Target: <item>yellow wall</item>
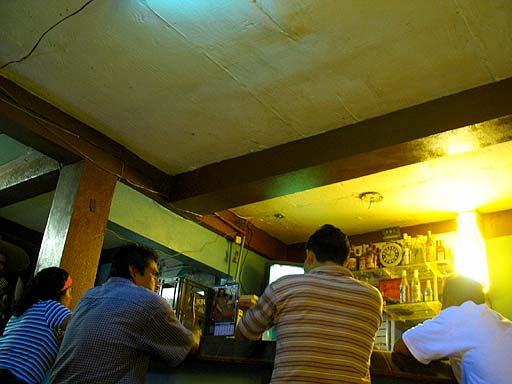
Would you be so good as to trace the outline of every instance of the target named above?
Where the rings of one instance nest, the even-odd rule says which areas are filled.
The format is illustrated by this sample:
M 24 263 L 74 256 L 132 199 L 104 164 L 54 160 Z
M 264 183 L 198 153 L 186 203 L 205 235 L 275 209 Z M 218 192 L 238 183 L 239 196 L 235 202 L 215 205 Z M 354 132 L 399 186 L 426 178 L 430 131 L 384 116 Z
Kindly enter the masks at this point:
M 486 240 L 487 253 L 489 270 L 490 286 L 489 295 L 492 307 L 506 317 L 512 319 L 512 241 L 512 236 L 502 236 L 493 238 Z
M 172 212 L 146 196 L 127 186 L 118 182 L 115 191 L 109 217 L 109 221 L 172 250 L 178 254 L 182 254 L 198 262 L 206 265 L 218 271 L 234 276 L 236 264 L 228 265 L 227 251 L 230 247 L 229 241 L 223 237 L 203 227 Z M 246 257 L 243 267 L 241 290 L 243 294 L 260 293 L 265 276 L 265 267 L 267 259 L 251 251 L 243 250 L 241 261 Z M 232 245 L 232 252 L 240 248 L 236 245 Z

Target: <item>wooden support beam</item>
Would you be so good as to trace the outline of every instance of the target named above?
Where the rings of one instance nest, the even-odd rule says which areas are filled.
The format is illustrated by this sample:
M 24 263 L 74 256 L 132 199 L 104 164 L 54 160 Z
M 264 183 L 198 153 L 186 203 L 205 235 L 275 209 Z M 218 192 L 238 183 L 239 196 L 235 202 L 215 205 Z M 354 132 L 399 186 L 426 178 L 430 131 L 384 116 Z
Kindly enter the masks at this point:
M 168 175 L 149 164 L 119 144 L 85 124 L 32 94 L 6 78 L 0 76 L 0 102 L 1 130 L 18 141 L 68 165 L 81 159 L 87 159 L 114 176 L 118 177 L 121 181 L 162 203 L 168 201 L 169 189 L 169 179 Z
M 35 272 L 50 266 L 60 266 L 68 271 L 74 280 L 73 301 L 73 307 L 84 292 L 94 286 L 95 279 L 104 238 L 110 208 L 116 183 L 116 177 L 100 168 L 91 162 L 85 160 L 81 162 L 66 166 L 62 169 L 44 235 Z
M 8 205 L 54 190 L 56 186 L 59 174 L 60 164 L 56 161 L 42 154 L 32 150 L 25 155 L 0 166 L 0 207 Z
M 394 168 L 445 156 L 447 149 L 442 147 L 447 138 L 466 137 L 476 137 L 482 146 L 497 144 L 512 139 L 512 78 L 472 89 L 354 124 L 311 137 L 288 143 L 262 151 L 224 161 L 172 177 L 170 206 L 203 214 L 211 213 L 247 204 L 375 173 Z

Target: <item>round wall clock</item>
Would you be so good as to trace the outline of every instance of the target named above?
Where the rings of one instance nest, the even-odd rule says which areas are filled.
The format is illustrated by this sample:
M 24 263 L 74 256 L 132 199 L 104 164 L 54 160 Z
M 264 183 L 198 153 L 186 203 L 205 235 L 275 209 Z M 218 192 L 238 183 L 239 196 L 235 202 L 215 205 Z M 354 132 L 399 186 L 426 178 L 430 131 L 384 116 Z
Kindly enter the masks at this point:
M 382 246 L 379 257 L 381 264 L 385 267 L 389 267 L 398 265 L 402 259 L 402 247 L 397 243 L 389 242 Z

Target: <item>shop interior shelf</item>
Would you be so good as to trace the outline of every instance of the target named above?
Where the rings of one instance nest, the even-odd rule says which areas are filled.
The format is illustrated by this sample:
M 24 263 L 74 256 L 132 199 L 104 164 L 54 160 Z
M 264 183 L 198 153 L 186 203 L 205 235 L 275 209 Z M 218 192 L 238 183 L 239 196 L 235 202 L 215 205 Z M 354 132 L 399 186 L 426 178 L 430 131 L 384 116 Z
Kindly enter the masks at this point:
M 388 305 L 384 306 L 384 310 L 392 320 L 399 321 L 420 320 L 429 319 L 437 315 L 440 311 L 442 306 L 441 302 L 437 301 L 430 302 L 422 302 L 416 303 L 398 304 Z
M 364 279 L 366 278 L 370 281 L 400 278 L 403 270 L 407 270 L 407 276 L 410 277 L 413 275 L 413 271 L 417 269 L 419 273 L 420 277 L 430 276 L 434 274 L 437 276 L 443 276 L 452 272 L 453 270 L 451 260 L 449 259 L 442 261 L 419 263 L 415 264 L 401 265 L 390 267 L 358 271 L 352 271 L 353 274 L 360 279 Z

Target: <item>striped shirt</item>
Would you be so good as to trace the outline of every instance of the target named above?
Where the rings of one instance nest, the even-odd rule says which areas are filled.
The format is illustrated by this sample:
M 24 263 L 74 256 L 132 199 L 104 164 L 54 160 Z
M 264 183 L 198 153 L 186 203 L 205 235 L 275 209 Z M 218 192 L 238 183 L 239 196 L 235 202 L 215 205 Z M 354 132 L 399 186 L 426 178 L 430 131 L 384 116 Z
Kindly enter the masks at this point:
M 52 300 L 36 302 L 20 316 L 12 316 L 7 324 L 4 334 L 0 338 L 0 368 L 7 369 L 17 378 L 29 384 L 41 383 L 47 371 L 53 364 L 57 355 L 59 347 L 58 328 L 72 312 L 60 303 Z
M 274 326 L 276 331 L 276 352 L 271 383 L 293 382 L 298 383 L 370 383 L 369 365 L 376 332 L 382 321 L 382 298 L 380 292 L 372 286 L 354 279 L 348 270 L 340 266 L 320 266 L 306 274 L 285 276 L 268 286 L 256 305 L 248 310 L 238 325 L 240 332 L 248 339 L 257 340 L 266 329 Z
M 172 366 L 179 364 L 186 356 L 192 347 L 193 339 L 192 333 L 178 321 L 171 307 L 164 298 L 124 278 L 112 277 L 104 284 L 87 291 L 78 302 L 71 320 L 67 327 L 62 345 L 53 368 L 50 382 L 59 384 L 104 383 L 127 383 L 131 384 L 144 383 L 149 363 L 150 354 L 158 355 L 166 360 Z

